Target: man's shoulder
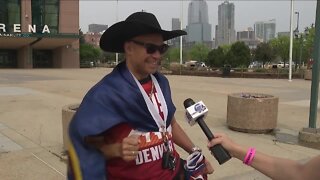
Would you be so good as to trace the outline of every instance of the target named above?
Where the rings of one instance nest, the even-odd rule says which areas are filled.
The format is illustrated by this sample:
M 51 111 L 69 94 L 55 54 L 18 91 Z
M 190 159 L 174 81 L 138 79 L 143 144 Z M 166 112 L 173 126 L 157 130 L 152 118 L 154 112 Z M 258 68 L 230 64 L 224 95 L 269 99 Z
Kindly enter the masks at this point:
M 159 72 L 157 72 L 153 74 L 157 79 L 159 81 L 168 82 L 168 80 L 166 76 Z

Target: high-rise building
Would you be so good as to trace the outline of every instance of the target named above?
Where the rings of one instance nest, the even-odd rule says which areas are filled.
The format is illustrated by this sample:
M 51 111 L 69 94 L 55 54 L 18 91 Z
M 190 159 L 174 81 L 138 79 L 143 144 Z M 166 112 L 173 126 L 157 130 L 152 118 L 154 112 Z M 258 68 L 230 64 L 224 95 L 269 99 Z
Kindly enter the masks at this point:
M 179 18 L 172 18 L 172 30 L 180 30 L 181 28 L 181 23 Z
M 189 3 L 188 12 L 188 24 L 186 29 L 188 33 L 187 38 L 187 42 L 202 42 L 200 43 L 212 41 L 211 36 L 211 24 L 208 23 L 208 8 L 207 4 L 205 0 L 193 0 Z
M 235 42 L 235 20 L 234 15 L 235 17 L 234 11 L 235 13 L 235 7 L 233 3 L 228 3 L 230 2 L 226 1 L 225 2 L 219 5 L 218 8 L 218 25 L 216 29 L 216 47 L 221 46 L 219 45 L 231 44 Z
M 104 31 L 108 28 L 108 25 L 98 24 L 89 24 L 88 29 L 89 33 L 100 33 Z
M 237 32 L 237 41 L 241 41 L 245 43 L 250 49 L 255 49 L 260 42 L 259 41 L 255 39 L 255 34 L 252 28 L 251 27 L 244 31 L 241 31 Z
M 254 24 L 254 28 L 256 39 L 260 40 L 262 42 L 267 42 L 272 39 L 275 38 L 276 34 L 276 20 L 274 19 L 267 21 L 261 21 L 257 22 Z
M 172 30 L 180 30 L 181 28 L 181 22 L 179 18 L 172 18 Z M 178 47 L 180 44 L 180 37 L 175 37 L 177 38 L 174 38 L 170 40 L 170 44 L 175 47 Z
M 80 64 L 79 57 L 79 0 L 70 1 L 60 0 L 11 0 L 9 1 L 0 1 L 0 68 L 79 68 Z

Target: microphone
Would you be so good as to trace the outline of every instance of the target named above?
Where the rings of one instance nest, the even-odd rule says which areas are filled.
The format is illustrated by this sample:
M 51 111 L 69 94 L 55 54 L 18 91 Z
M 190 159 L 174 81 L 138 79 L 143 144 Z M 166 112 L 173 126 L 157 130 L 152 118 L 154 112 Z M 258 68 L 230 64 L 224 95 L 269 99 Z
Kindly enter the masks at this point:
M 202 101 L 195 103 L 191 98 L 187 98 L 183 103 L 186 110 L 186 119 L 191 126 L 192 126 L 197 122 L 209 140 L 213 140 L 214 136 L 206 124 L 203 119 L 207 114 L 208 110 L 207 108 Z M 226 149 L 225 150 L 221 144 L 218 144 L 210 148 L 211 153 L 219 163 L 220 165 L 231 159 L 231 157 L 229 153 Z

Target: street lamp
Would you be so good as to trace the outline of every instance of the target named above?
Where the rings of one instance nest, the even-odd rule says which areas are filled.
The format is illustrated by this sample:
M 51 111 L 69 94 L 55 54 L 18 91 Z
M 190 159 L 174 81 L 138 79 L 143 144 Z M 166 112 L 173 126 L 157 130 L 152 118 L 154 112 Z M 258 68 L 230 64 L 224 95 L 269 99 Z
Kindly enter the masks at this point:
M 299 32 L 299 12 L 295 12 L 296 15 L 297 13 L 297 26 L 295 31 Z
M 296 15 L 297 13 L 297 25 L 295 30 L 294 31 L 295 38 L 300 40 L 299 45 L 300 52 L 299 55 L 299 66 L 298 66 L 300 70 L 301 64 L 301 60 L 302 48 L 302 44 L 301 46 L 302 42 L 302 38 L 301 34 L 299 37 L 299 12 L 295 12 Z M 297 63 L 296 64 L 297 66 Z

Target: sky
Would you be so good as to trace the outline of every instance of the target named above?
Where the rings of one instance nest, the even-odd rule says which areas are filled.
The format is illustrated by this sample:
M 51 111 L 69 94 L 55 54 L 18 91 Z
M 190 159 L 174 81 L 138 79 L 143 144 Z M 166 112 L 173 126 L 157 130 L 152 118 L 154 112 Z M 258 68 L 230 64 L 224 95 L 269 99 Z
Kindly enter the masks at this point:
M 88 32 L 88 24 L 107 24 L 109 27 L 116 22 L 125 20 L 128 16 L 134 12 L 143 10 L 155 14 L 158 20 L 161 25 L 162 29 L 171 30 L 172 26 L 171 22 L 173 18 L 180 18 L 183 13 L 182 19 L 183 27 L 185 27 L 187 22 L 187 11 L 190 0 L 177 1 L 171 0 L 161 0 L 163 1 L 149 0 L 140 1 L 132 0 L 80 0 L 80 26 L 83 32 Z M 267 21 L 272 19 L 276 19 L 276 32 L 290 31 L 290 12 L 291 2 L 288 0 L 279 0 L 275 1 L 263 0 L 251 0 L 249 1 L 241 0 L 235 1 L 228 1 L 235 4 L 235 28 L 236 32 L 245 30 L 249 27 L 253 28 L 255 21 Z M 294 11 L 299 13 L 299 27 L 300 33 L 306 27 L 315 22 L 316 12 L 316 0 L 294 0 Z M 209 22 L 212 26 L 212 38 L 214 38 L 214 29 L 218 22 L 218 6 L 224 2 L 219 0 L 207 0 L 209 18 Z M 297 21 L 297 14 L 294 15 L 293 26 L 295 30 Z

